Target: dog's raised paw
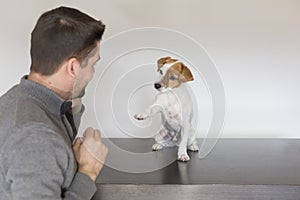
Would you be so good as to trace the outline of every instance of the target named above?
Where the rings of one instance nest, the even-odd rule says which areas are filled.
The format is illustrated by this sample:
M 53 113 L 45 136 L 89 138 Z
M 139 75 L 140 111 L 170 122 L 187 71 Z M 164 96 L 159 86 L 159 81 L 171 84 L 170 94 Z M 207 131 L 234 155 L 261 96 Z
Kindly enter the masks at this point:
M 163 149 L 163 146 L 160 144 L 157 143 L 152 146 L 152 150 L 155 151 Z
M 193 144 L 188 146 L 188 150 L 194 152 L 198 152 L 199 150 L 199 148 L 197 144 Z
M 190 158 L 187 154 L 183 154 L 177 157 L 179 158 L 177 160 L 182 162 L 186 162 L 190 160 Z
M 138 120 L 143 120 L 149 117 L 147 114 L 143 113 L 139 113 L 139 114 L 134 115 L 134 119 L 135 118 Z

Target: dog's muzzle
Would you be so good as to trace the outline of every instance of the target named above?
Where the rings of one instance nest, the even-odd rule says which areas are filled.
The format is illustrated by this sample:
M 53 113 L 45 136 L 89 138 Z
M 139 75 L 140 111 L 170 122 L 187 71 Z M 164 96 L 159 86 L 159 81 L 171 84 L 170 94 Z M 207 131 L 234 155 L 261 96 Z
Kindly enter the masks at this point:
M 155 89 L 160 89 L 161 88 L 161 84 L 157 83 L 154 84 Z

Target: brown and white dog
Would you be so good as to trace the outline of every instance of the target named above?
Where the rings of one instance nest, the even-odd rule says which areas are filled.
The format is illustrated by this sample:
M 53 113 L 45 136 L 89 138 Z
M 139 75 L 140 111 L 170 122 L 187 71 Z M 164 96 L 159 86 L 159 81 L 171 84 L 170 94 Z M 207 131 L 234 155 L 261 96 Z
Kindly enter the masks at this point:
M 163 127 L 155 137 L 156 143 L 152 146 L 152 150 L 159 150 L 165 147 L 169 147 L 178 146 L 178 160 L 182 162 L 191 160 L 187 153 L 187 149 L 194 152 L 200 150 L 196 142 L 196 133 L 192 126 L 193 109 L 192 100 L 188 90 L 185 85 L 185 83 L 194 80 L 193 76 L 189 68 L 179 61 L 170 57 L 162 57 L 157 62 L 157 70 L 161 76 L 160 80 L 153 85 L 160 92 L 156 95 L 154 104 L 150 105 L 144 112 L 137 114 L 134 117 L 139 120 L 143 120 L 149 118 L 158 113 L 161 113 Z

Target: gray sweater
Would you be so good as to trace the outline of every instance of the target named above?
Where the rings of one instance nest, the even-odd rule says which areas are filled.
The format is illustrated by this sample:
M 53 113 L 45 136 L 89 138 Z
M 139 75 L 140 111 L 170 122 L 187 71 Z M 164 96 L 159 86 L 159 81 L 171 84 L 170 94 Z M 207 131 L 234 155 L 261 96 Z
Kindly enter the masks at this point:
M 72 128 L 63 111 L 64 100 L 47 88 L 43 86 L 26 79 L 26 76 L 21 79 L 20 84 L 16 85 L 0 98 L 0 200 L 10 199 L 19 200 L 21 199 L 32 200 L 52 199 L 51 200 L 61 199 L 84 200 L 91 199 L 96 190 L 95 183 L 87 176 L 81 173 L 77 172 L 77 164 L 72 149 L 72 143 L 74 136 Z M 74 117 L 75 124 L 79 125 L 80 118 L 84 109 Z

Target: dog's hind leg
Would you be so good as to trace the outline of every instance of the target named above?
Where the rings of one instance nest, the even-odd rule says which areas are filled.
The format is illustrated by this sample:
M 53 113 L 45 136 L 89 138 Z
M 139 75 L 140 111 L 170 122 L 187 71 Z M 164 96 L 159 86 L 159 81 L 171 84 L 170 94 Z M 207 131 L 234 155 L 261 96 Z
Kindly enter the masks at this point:
M 196 135 L 194 129 L 191 129 L 190 136 L 188 139 L 188 150 L 193 152 L 197 152 L 199 151 L 199 147 L 198 147 L 196 139 Z
M 163 149 L 163 146 L 161 144 L 157 143 L 155 143 L 154 145 L 153 143 L 152 149 L 153 151 L 157 151 Z
M 193 141 L 195 142 L 190 145 L 188 145 L 188 150 L 194 152 L 198 152 L 199 150 L 199 148 L 196 141 Z
M 164 128 L 162 128 L 156 136 L 155 139 L 156 143 L 152 146 L 152 150 L 155 151 L 163 149 L 164 146 L 168 146 L 166 145 L 168 144 L 170 139 L 168 133 L 168 131 Z

